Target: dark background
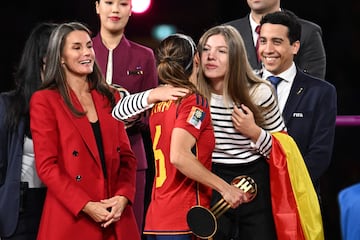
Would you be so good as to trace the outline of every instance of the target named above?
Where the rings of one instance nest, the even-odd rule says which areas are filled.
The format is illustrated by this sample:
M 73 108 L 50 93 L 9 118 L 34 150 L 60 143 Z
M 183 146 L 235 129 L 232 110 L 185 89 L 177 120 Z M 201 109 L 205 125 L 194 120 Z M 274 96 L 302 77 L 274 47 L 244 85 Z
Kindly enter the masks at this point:
M 338 115 L 360 115 L 359 88 L 360 90 L 359 68 L 355 63 L 355 56 L 359 56 L 359 44 L 355 44 L 355 40 L 359 39 L 360 26 L 355 16 L 360 16 L 360 2 L 353 0 L 338 1 L 310 0 L 289 1 L 283 0 L 282 7 L 291 10 L 301 17 L 319 24 L 323 31 L 323 39 L 327 57 L 327 67 L 326 80 L 336 85 L 338 96 Z M 52 21 L 57 22 L 77 20 L 87 24 L 95 34 L 99 28 L 93 0 L 72 0 L 50 1 L 41 0 L 31 1 L 17 0 L 19 1 L 2 1 L 0 18 L 2 38 L 2 46 L 0 61 L 0 91 L 5 91 L 13 88 L 12 73 L 18 61 L 25 41 L 33 26 L 37 23 L 43 21 Z M 203 32 L 211 26 L 223 23 L 245 15 L 249 10 L 245 0 L 152 0 L 152 5 L 148 12 L 141 14 L 135 14 L 131 17 L 126 30 L 126 36 L 130 39 L 136 41 L 153 48 L 157 46 L 158 42 L 151 38 L 151 31 L 154 25 L 166 23 L 175 25 L 179 31 L 190 35 L 197 41 Z M 360 180 L 360 160 L 358 156 L 358 140 L 356 140 L 360 134 L 360 126 L 338 126 L 336 130 L 336 137 L 332 164 L 322 180 L 322 199 L 327 239 L 340 239 L 339 214 L 337 195 L 340 190 Z

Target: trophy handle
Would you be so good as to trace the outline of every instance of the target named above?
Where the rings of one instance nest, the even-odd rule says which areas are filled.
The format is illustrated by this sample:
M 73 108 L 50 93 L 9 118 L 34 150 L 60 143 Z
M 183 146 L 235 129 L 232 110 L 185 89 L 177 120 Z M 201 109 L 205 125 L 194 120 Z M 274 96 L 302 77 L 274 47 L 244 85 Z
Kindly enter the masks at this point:
M 223 198 L 217 202 L 210 210 L 204 207 L 200 206 L 194 206 L 188 211 L 187 216 L 187 222 L 193 234 L 201 239 L 207 239 L 212 238 L 215 234 L 217 230 L 217 219 L 231 207 Z M 248 202 L 252 201 L 255 197 L 257 193 L 257 185 L 253 179 L 248 176 L 243 175 L 234 178 L 231 183 L 233 185 L 241 189 L 246 193 L 248 198 Z

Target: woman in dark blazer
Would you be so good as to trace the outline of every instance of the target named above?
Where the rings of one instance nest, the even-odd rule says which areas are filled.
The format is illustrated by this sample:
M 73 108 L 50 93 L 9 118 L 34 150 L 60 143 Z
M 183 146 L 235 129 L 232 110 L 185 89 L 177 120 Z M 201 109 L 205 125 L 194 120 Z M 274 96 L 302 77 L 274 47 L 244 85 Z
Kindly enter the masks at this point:
M 46 189 L 39 179 L 36 173 L 32 141 L 30 132 L 29 109 L 29 100 L 34 91 L 40 87 L 43 64 L 49 37 L 56 24 L 52 23 L 40 23 L 34 27 L 25 44 L 21 58 L 15 74 L 15 79 L 17 86 L 13 91 L 0 93 L 0 238 L 3 240 L 15 239 L 20 240 L 35 240 L 39 224 L 46 191 Z
M 48 188 L 39 230 L 38 240 L 56 240 L 73 239 L 102 240 L 125 240 L 130 239 L 139 240 L 140 236 L 131 204 L 134 200 L 135 190 L 136 160 L 129 143 L 124 124 L 114 119 L 111 114 L 112 107 L 120 97 L 118 92 L 110 89 L 104 80 L 95 59 L 95 55 L 89 29 L 81 23 L 74 22 L 60 24 L 54 31 L 50 38 L 44 74 L 44 81 L 40 91 L 36 92 L 31 98 L 30 107 L 31 130 L 33 136 L 37 170 L 40 177 Z

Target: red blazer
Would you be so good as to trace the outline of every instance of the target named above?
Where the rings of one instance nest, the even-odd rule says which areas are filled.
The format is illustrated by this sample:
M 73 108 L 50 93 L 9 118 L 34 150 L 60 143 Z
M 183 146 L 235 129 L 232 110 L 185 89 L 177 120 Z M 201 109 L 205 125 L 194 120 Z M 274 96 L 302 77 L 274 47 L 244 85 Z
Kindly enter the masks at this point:
M 106 166 L 108 178 L 104 179 L 99 153 L 91 125 L 86 116 L 82 117 L 76 117 L 70 111 L 57 90 L 41 90 L 34 94 L 30 103 L 31 129 L 34 143 L 36 166 L 39 176 L 48 188 L 37 240 L 92 239 L 103 239 L 104 234 L 116 232 L 117 240 L 132 239 L 141 239 L 138 230 L 131 205 L 126 208 L 122 215 L 120 220 L 105 230 L 88 216 L 81 211 L 85 204 L 89 201 L 97 201 L 117 195 L 126 196 L 132 203 L 135 193 L 135 176 L 137 163 L 130 146 L 129 141 L 122 122 L 114 119 L 111 115 L 111 109 L 106 98 L 94 90 L 91 92 L 98 115 L 103 143 Z M 81 105 L 72 91 L 71 98 L 77 108 L 81 110 Z M 115 99 L 119 99 L 118 92 Z

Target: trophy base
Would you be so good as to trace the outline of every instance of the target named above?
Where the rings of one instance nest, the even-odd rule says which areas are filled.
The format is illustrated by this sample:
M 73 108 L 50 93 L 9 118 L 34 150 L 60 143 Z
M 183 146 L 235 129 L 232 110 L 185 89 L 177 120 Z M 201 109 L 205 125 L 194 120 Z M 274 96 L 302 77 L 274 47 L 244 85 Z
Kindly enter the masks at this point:
M 187 216 L 187 222 L 194 235 L 202 239 L 208 239 L 214 236 L 217 230 L 217 222 L 216 218 L 212 212 L 208 209 L 204 207 L 200 206 L 194 206 L 188 211 Z

